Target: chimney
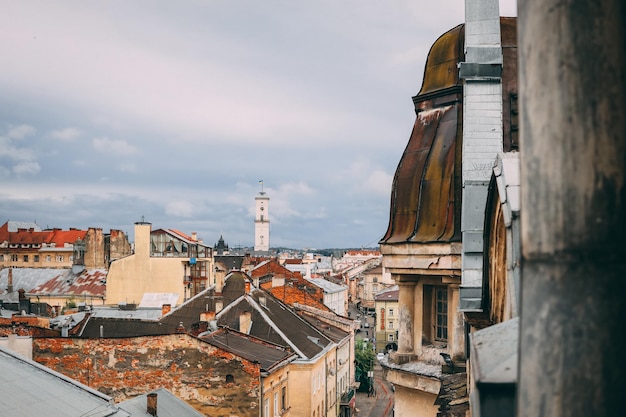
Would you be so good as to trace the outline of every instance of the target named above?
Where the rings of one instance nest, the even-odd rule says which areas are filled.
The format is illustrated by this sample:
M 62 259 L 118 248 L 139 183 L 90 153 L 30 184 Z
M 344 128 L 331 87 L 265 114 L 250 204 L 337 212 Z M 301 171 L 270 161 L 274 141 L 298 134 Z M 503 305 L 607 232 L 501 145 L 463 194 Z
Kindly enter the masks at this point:
M 166 315 L 168 313 L 171 311 L 171 304 L 167 303 L 163 304 L 162 305 L 162 316 Z
M 245 293 L 248 294 L 250 293 L 251 285 L 250 281 L 246 279 L 245 282 Z
M 216 314 L 216 312 L 212 311 L 205 311 L 207 312 L 202 312 L 200 316 L 200 321 L 207 322 L 211 322 L 209 321 L 215 320 Z
M 239 324 L 239 331 L 242 333 L 249 334 L 250 328 L 252 323 L 251 316 L 251 312 L 247 311 L 245 311 L 240 313 Z
M 8 272 L 8 276 L 7 291 L 8 293 L 12 293 L 13 291 L 13 279 L 12 268 L 10 268 Z
M 192 232 L 191 239 L 192 241 L 197 242 L 197 232 Z
M 148 414 L 152 416 L 157 416 L 157 393 L 150 393 L 148 394 L 147 395 L 147 414 Z

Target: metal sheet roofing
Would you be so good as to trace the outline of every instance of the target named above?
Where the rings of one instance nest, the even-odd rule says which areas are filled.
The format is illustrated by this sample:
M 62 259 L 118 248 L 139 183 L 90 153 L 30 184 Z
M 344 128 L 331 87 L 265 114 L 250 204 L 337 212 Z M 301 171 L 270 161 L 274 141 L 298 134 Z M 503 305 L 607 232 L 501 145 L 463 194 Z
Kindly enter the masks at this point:
M 314 285 L 322 289 L 326 293 L 335 293 L 344 291 L 348 290 L 346 286 L 336 284 L 329 281 L 323 278 L 313 278 L 309 279 L 304 279 Z
M 0 393 L 0 415 L 15 417 L 30 417 L 34 416 L 61 417 L 83 416 L 100 417 L 110 416 L 125 417 L 132 415 L 112 404 L 112 398 L 76 381 L 39 364 L 22 357 L 0 347 Z
M 157 415 L 160 417 L 199 417 L 203 415 L 191 407 L 164 388 L 161 388 L 151 392 L 157 394 Z M 134 416 L 147 416 L 147 393 L 122 402 L 117 405 Z
M 81 296 L 96 297 L 100 297 L 104 298 L 106 289 L 107 269 L 87 269 L 75 274 L 71 269 L 59 270 L 57 269 L 60 273 L 44 283 L 26 291 L 29 296 L 39 296 L 54 295 L 75 296 L 78 298 Z M 14 282 L 15 280 L 15 269 L 14 271 Z
M 472 368 L 476 383 L 514 383 L 517 381 L 518 367 L 518 346 L 519 318 L 517 317 L 510 320 L 473 332 L 470 336 L 471 346 Z
M 56 277 L 66 274 L 69 270 L 65 269 L 35 268 L 13 268 L 12 274 L 13 276 L 13 287 L 15 292 L 20 289 L 24 289 L 27 293 L 34 288 L 47 282 Z M 0 299 L 9 295 L 6 290 L 7 288 L 9 268 L 0 269 Z M 15 294 L 16 299 L 17 295 Z
M 282 346 L 289 346 L 304 360 L 310 359 L 321 353 L 332 341 L 296 314 L 292 309 L 281 303 L 272 296 L 261 290 L 254 290 L 249 294 L 242 295 L 216 315 L 219 326 L 226 326 L 239 330 L 240 313 L 250 312 L 252 324 L 248 334 Z
M 390 216 L 388 228 L 379 244 L 407 243 L 455 242 L 461 239 L 460 231 L 462 139 L 463 126 L 462 83 L 459 77 L 457 64 L 464 61 L 464 46 L 465 32 L 464 25 L 459 25 L 445 33 L 435 41 L 428 54 L 421 90 L 413 99 L 417 116 L 409 141 L 397 167 L 392 186 Z M 500 18 L 504 65 L 502 74 L 503 122 L 503 149 L 507 151 L 517 149 L 517 110 L 516 106 L 517 86 L 516 18 Z
M 250 361 L 258 361 L 262 370 L 270 370 L 284 361 L 290 358 L 295 358 L 295 354 L 286 350 L 283 346 L 269 343 L 262 340 L 230 329 L 223 328 L 214 332 L 204 335 L 199 336 L 200 339 L 206 342 L 236 355 Z

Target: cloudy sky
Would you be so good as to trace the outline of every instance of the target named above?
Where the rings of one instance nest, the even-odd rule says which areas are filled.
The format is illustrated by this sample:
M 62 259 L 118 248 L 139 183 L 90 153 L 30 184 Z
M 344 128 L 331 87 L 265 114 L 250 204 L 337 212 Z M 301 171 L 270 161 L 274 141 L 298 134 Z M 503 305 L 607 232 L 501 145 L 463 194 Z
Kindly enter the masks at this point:
M 221 234 L 231 247 L 254 245 L 254 198 L 262 187 L 270 198 L 271 245 L 297 248 L 374 247 L 387 228 L 392 178 L 415 121 L 411 97 L 420 90 L 427 51 L 438 36 L 464 20 L 464 0 L 326 0 L 304 1 L 274 0 L 156 0 L 62 1 L 0 0 L 0 199 L 0 221 L 36 221 L 41 227 L 122 229 L 133 237 L 133 224 L 143 218 L 155 228 L 172 228 L 197 235 L 212 246 Z M 501 15 L 516 16 L 516 0 L 500 0 Z

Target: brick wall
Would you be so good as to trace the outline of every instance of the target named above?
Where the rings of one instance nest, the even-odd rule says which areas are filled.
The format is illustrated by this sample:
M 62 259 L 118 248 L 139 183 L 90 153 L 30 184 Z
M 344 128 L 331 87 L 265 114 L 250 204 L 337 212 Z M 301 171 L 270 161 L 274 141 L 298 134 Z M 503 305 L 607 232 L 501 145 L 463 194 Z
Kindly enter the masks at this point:
M 33 340 L 33 359 L 38 362 L 113 397 L 116 403 L 161 387 L 166 388 L 203 414 L 217 417 L 242 416 L 258 416 L 259 376 L 259 366 L 185 334 L 115 339 L 38 338 Z M 235 381 L 226 383 L 226 375 L 232 375 Z

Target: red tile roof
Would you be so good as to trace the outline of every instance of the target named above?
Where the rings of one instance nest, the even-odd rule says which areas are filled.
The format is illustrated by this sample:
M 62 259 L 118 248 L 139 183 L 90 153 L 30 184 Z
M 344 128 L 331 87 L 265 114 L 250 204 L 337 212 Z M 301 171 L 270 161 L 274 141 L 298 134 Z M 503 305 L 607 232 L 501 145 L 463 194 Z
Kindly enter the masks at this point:
M 57 247 L 64 247 L 66 243 L 73 244 L 76 240 L 85 238 L 87 231 L 72 228 L 68 230 L 55 229 L 40 231 L 35 231 L 34 228 L 24 229 L 21 228 L 16 231 L 9 231 L 8 222 L 0 227 L 0 242 L 7 242 L 11 244 L 53 244 Z

